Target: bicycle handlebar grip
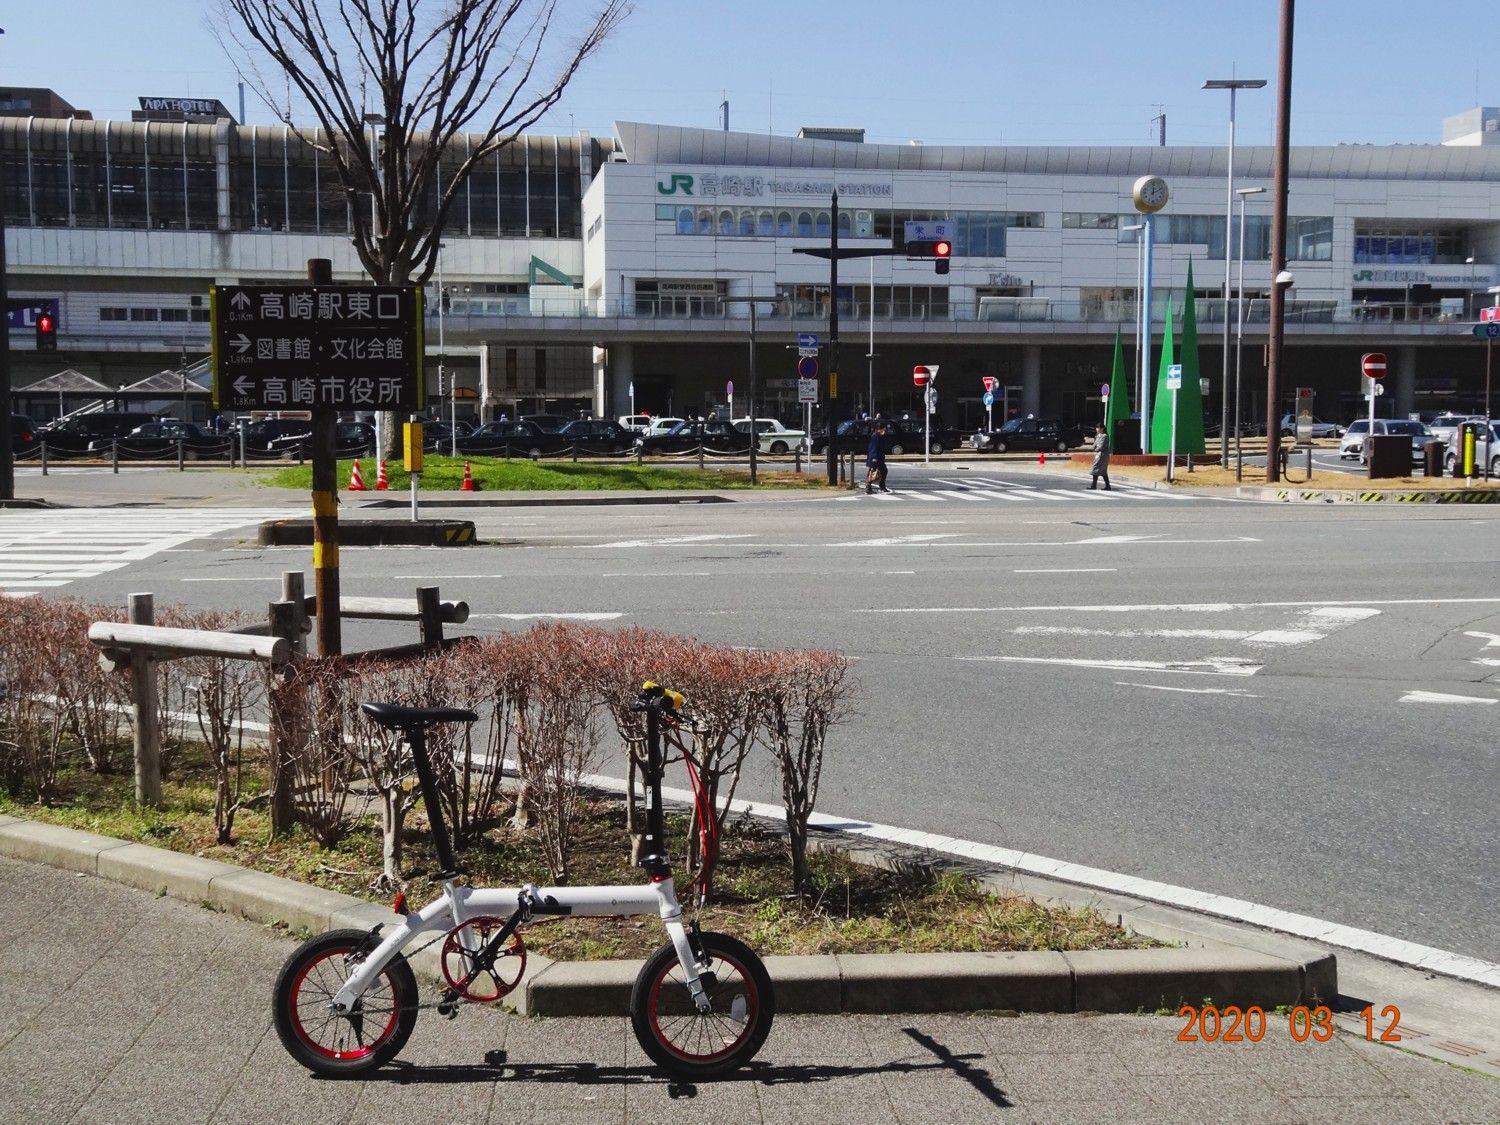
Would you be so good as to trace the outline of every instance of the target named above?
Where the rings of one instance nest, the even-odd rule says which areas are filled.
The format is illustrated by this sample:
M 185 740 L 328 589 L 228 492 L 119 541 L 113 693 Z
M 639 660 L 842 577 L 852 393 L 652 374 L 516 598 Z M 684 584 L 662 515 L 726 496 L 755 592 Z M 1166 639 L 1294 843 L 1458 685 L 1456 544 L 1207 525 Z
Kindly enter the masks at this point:
M 655 708 L 669 712 L 680 712 L 685 704 L 685 698 L 683 694 L 657 684 L 652 681 L 645 681 L 642 686 L 639 699 L 642 706 Z

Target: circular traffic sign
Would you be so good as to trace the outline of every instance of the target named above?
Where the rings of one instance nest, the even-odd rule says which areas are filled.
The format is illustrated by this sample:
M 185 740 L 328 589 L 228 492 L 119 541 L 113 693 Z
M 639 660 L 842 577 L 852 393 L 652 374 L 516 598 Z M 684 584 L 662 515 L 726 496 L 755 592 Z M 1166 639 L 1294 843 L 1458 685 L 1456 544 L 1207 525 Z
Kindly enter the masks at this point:
M 982 403 L 987 408 L 992 407 L 994 403 L 994 396 L 992 392 L 986 391 L 982 397 Z
M 1383 377 L 1386 371 L 1387 362 L 1385 353 L 1365 353 L 1361 359 L 1361 373 L 1365 378 L 1376 379 Z
M 816 376 L 818 371 L 818 364 L 816 358 L 808 356 L 799 358 L 797 366 L 798 375 L 803 378 L 812 378 Z
M 1107 399 L 1110 395 L 1110 384 L 1105 383 L 1100 386 L 1100 396 Z
M 918 365 L 913 368 L 913 380 L 915 385 L 919 387 L 925 386 L 929 383 L 930 374 L 929 369 L 925 366 Z
M 1493 338 L 1500 337 L 1500 323 L 1492 322 L 1486 322 L 1474 326 L 1472 332 L 1474 336 L 1482 338 Z
M 726 384 L 725 393 L 727 397 L 732 397 L 734 392 L 734 385 L 732 381 L 727 381 Z

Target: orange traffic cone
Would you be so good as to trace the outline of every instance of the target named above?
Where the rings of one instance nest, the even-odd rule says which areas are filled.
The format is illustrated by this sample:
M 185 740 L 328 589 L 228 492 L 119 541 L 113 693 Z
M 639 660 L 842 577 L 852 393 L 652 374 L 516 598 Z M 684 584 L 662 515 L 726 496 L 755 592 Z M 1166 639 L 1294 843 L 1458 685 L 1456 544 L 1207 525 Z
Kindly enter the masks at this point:
M 352 492 L 367 491 L 367 486 L 363 483 L 359 459 L 355 459 L 352 466 L 351 475 L 347 490 Z
M 378 461 L 378 472 L 375 490 L 380 491 L 384 491 L 389 490 L 389 482 L 387 472 L 387 464 L 386 460 L 382 459 Z
M 1046 462 L 1046 454 L 1044 450 L 1039 452 L 1038 464 L 1041 466 L 1045 466 Z
M 466 460 L 464 467 L 464 474 L 460 490 L 467 492 L 471 492 L 475 491 L 475 487 L 472 476 L 470 463 Z

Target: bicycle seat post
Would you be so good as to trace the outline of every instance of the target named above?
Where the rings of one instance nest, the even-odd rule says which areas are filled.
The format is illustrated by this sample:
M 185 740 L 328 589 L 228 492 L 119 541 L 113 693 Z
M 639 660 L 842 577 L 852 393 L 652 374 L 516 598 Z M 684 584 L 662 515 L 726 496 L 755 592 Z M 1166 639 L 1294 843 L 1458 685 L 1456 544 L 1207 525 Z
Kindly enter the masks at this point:
M 424 803 L 428 816 L 431 834 L 440 866 L 439 879 L 447 882 L 459 873 L 453 850 L 452 840 L 445 822 L 436 786 L 435 777 L 427 752 L 424 725 L 415 722 L 402 728 L 402 733 L 410 745 Z
M 661 790 L 661 784 L 664 767 L 662 758 L 660 702 L 654 701 L 645 708 L 647 735 L 646 794 L 647 805 L 645 834 L 642 843 L 640 865 L 654 879 L 670 877 L 671 873 L 664 842 L 664 829 Z

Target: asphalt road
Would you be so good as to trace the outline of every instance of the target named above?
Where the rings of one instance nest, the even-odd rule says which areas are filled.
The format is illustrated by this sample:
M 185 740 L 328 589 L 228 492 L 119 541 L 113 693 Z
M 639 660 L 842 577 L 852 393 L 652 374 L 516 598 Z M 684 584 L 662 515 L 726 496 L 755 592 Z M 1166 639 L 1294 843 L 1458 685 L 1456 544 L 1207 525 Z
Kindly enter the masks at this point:
M 1077 476 L 979 464 L 977 468 L 894 466 L 891 496 L 801 497 L 673 506 L 463 509 L 492 545 L 445 551 L 345 549 L 342 584 L 346 594 L 385 594 L 430 582 L 471 603 L 476 631 L 511 629 L 556 616 L 677 630 L 741 646 L 835 646 L 855 658 L 862 699 L 831 747 L 820 804 L 824 811 L 968 838 L 1251 900 L 1494 961 L 1500 960 L 1500 894 L 1493 862 L 1500 778 L 1495 731 L 1500 705 L 1500 508 L 1297 506 L 1175 497 L 1125 484 L 1111 494 L 1081 492 Z M 309 567 L 309 551 L 237 546 L 218 520 L 208 541 L 185 541 L 40 591 L 120 601 L 132 590 L 154 590 L 160 602 L 260 607 L 276 595 L 280 570 Z M 37 534 L 17 521 L 79 518 L 0 513 L 0 543 Z M 407 637 L 405 629 L 350 625 L 351 646 Z M 761 773 L 742 795 L 776 799 L 769 776 Z

